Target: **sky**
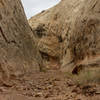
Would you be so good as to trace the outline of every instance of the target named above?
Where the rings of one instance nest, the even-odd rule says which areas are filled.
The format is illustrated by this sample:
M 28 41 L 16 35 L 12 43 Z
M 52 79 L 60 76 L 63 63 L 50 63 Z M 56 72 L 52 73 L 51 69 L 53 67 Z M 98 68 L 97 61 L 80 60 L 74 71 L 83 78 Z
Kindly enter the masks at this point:
M 42 11 L 47 9 L 55 5 L 61 1 L 59 0 L 21 0 L 24 7 L 25 12 L 28 19 Z

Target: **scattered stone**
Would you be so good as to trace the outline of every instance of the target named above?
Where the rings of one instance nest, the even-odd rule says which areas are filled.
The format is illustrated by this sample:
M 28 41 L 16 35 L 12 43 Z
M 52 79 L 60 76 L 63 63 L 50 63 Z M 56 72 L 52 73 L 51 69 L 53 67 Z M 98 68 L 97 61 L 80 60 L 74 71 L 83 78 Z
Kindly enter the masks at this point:
M 42 97 L 43 96 L 42 92 L 38 92 L 40 93 L 36 93 L 35 96 L 36 97 Z

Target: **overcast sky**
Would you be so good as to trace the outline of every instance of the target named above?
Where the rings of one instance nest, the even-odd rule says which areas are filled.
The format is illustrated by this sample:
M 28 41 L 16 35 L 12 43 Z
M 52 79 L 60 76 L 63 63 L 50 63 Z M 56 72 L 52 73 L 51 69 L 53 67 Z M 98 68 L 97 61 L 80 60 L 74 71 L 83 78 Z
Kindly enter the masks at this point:
M 58 4 L 60 0 L 21 0 L 23 4 L 26 14 L 26 15 L 28 19 L 34 15 L 40 12 L 53 6 L 57 4 L 57 2 Z

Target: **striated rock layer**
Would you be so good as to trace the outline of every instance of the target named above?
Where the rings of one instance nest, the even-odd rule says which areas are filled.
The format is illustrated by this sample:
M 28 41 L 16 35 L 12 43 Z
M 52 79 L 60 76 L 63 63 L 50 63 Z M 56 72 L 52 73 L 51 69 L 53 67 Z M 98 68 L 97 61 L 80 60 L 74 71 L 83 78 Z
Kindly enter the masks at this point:
M 99 69 L 100 71 L 100 0 L 62 0 L 59 4 L 45 11 L 43 11 L 39 14 L 33 17 L 29 20 L 29 23 L 33 30 L 33 36 L 35 37 L 36 41 L 35 41 L 38 46 L 38 50 L 39 50 L 42 57 L 42 61 L 45 67 L 47 68 L 54 69 L 59 69 L 59 68 L 63 71 L 70 71 L 74 74 L 77 74 L 81 69 L 88 68 Z
M 6 80 L 8 78 L 12 75 L 19 76 L 17 75 L 21 75 L 25 73 L 34 71 L 38 70 L 38 65 L 35 60 L 36 56 L 38 56 L 37 51 L 34 40 L 35 39 L 31 37 L 32 32 L 31 29 L 28 24 L 26 17 L 24 13 L 23 6 L 22 8 L 21 1 L 19 0 L 0 0 L 0 77 Z

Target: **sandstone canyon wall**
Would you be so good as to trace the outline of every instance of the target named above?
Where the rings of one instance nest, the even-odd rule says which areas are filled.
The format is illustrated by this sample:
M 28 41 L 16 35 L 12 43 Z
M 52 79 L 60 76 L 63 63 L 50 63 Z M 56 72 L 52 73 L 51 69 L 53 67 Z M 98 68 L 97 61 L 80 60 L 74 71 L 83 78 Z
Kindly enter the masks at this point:
M 76 74 L 81 70 L 85 68 L 95 69 L 100 70 L 100 1 L 98 0 L 63 0 L 57 5 L 45 11 L 43 11 L 39 14 L 31 18 L 29 21 L 30 26 L 29 26 L 20 0 L 0 0 L 0 73 L 1 79 L 9 78 L 12 74 L 16 76 L 24 74 L 28 72 L 32 72 L 40 69 L 40 70 L 51 69 L 58 69 Z
M 61 0 L 61 2 L 57 5 L 45 11 L 43 11 L 39 14 L 33 17 L 29 20 L 29 23 L 33 30 L 33 36 L 36 37 L 36 41 L 35 41 L 38 46 L 38 48 L 42 57 L 43 64 L 48 68 L 59 69 L 59 67 L 62 71 L 73 72 L 71 73 L 76 74 L 80 71 L 79 70 L 86 68 L 93 68 L 98 70 L 99 69 L 100 71 L 100 1 L 98 0 Z
M 37 55 L 36 45 L 35 44 L 34 39 L 31 35 L 32 33 L 31 29 L 28 24 L 24 11 L 23 6 L 22 8 L 21 1 L 19 0 L 0 0 L 0 77 L 6 80 L 8 78 L 12 75 L 18 76 L 26 73 L 38 70 L 38 64 L 36 63 L 36 59 L 35 59 Z

